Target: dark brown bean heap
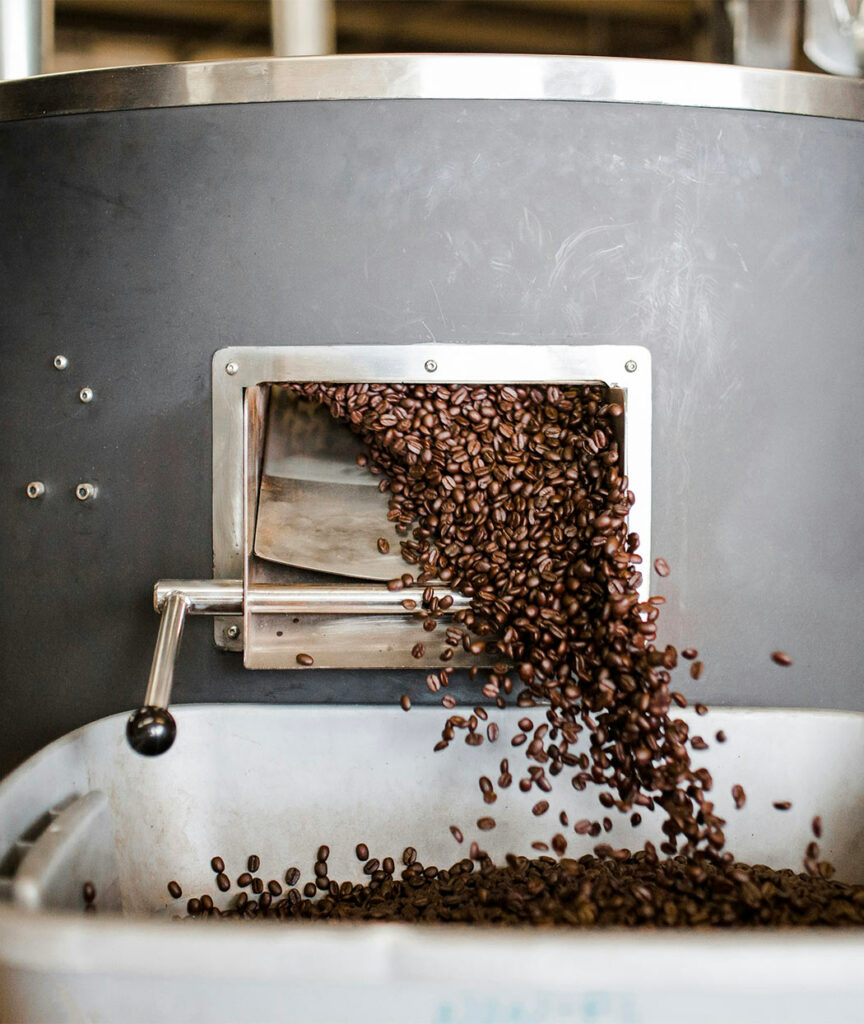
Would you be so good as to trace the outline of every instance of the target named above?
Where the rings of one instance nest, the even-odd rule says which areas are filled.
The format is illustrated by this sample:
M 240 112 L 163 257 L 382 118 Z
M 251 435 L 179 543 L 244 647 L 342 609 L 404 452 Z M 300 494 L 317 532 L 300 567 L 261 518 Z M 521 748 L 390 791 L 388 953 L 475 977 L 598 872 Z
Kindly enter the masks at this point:
M 642 579 L 637 535 L 628 531 L 627 517 L 635 498 L 620 471 L 613 412 L 604 386 L 480 386 L 413 384 L 294 384 L 297 394 L 323 402 L 336 419 L 349 425 L 368 446 L 368 462 L 390 494 L 388 518 L 405 538 L 401 553 L 424 585 L 425 629 L 435 628 L 430 581 L 436 578 L 471 598 L 471 608 L 453 615 L 464 648 L 476 654 L 493 645 L 499 660 L 483 689 L 502 705 L 513 687 L 512 665 L 521 687 L 516 704 L 531 708 L 538 699 L 549 703 L 542 732 L 518 734 L 527 757 L 543 770 L 520 781 L 522 791 L 552 789 L 548 776 L 579 767 L 570 781 L 580 789 L 591 783 L 615 793 L 613 803 L 621 812 L 658 805 L 665 814 L 663 852 L 718 862 L 724 855 L 723 820 L 714 814 L 709 773 L 691 767 L 687 724 L 671 717 L 670 673 L 677 663 L 676 649 L 655 647 L 657 603 L 640 601 L 637 589 Z M 438 750 L 461 734 L 473 746 L 485 740 L 464 716 L 449 717 Z M 653 564 L 660 577 L 669 574 L 668 564 L 658 557 Z M 580 741 L 589 751 L 578 757 L 573 750 Z M 697 679 L 702 665 L 696 662 L 691 673 Z M 453 657 L 449 644 L 441 657 Z
M 366 885 L 330 882 L 325 893 L 313 901 L 316 885 L 290 889 L 284 896 L 268 890 L 257 901 L 241 893 L 223 910 L 216 909 L 210 896 L 191 899 L 187 905 L 188 917 L 294 920 L 342 920 L 473 923 L 486 925 L 688 927 L 735 927 L 864 926 L 864 888 L 833 881 L 818 870 L 810 874 L 739 864 L 697 864 L 684 856 L 659 861 L 650 849 L 632 854 L 601 845 L 596 848 L 601 856 L 586 855 L 578 860 L 543 856 L 533 859 L 508 855 L 506 866 L 495 866 L 485 855 L 459 861 L 446 870 L 425 866 L 415 859 L 395 879 L 393 859 L 384 858 L 385 870 L 376 869 Z

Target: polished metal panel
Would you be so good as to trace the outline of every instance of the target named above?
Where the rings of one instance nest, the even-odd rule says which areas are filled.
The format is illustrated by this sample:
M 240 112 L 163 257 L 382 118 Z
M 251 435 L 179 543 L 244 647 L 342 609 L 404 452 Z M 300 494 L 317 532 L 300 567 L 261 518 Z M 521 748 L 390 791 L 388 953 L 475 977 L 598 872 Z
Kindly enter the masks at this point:
M 754 110 L 864 120 L 864 85 L 861 81 L 833 79 L 823 75 L 682 62 L 553 56 L 420 54 L 256 59 L 207 63 L 166 64 L 50 75 L 0 85 L 0 121 L 89 112 L 202 105 L 317 100 L 402 99 L 576 100 Z
M 259 496 L 254 549 L 256 556 L 283 564 L 350 577 L 387 581 L 408 571 L 400 553 L 400 537 L 387 517 L 388 496 L 378 490 L 379 478 L 357 464 L 357 457 L 365 450 L 361 441 L 348 427 L 337 423 L 322 404 L 301 400 L 286 388 L 271 387 L 267 433 Z M 388 541 L 391 551 L 383 555 L 376 546 L 381 537 Z

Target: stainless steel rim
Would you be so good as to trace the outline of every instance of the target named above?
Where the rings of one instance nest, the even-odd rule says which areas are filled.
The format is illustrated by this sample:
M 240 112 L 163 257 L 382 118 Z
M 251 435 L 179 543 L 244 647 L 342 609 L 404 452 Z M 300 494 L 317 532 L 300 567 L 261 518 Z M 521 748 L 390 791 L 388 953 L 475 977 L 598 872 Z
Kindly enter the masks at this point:
M 0 122 L 103 111 L 283 101 L 377 99 L 463 99 L 593 101 L 668 105 L 766 111 L 864 121 L 864 81 L 817 74 L 763 70 L 724 65 L 625 59 L 519 55 L 472 55 L 426 54 L 283 58 L 153 65 L 40 76 L 0 84 Z

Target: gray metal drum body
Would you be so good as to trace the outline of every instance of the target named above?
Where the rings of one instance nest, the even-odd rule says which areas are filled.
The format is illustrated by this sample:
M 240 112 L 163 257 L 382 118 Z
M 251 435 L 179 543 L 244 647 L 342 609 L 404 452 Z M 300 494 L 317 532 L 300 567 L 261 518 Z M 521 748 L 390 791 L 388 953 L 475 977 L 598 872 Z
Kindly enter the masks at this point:
M 54 736 L 140 701 L 156 628 L 150 589 L 158 578 L 207 578 L 211 575 L 210 360 L 224 346 L 435 343 L 641 344 L 653 359 L 653 547 L 673 568 L 655 591 L 666 595 L 660 639 L 700 647 L 707 672 L 687 693 L 720 704 L 864 708 L 861 629 L 864 396 L 864 177 L 864 130 L 860 89 L 839 117 L 588 99 L 400 98 L 386 98 L 210 104 L 82 113 L 0 123 L 0 582 L 0 716 L 7 725 L 0 751 L 3 772 Z M 239 656 L 215 649 L 210 621 L 191 622 L 177 672 L 175 701 L 388 702 L 426 689 L 402 672 L 246 672 Z M 768 653 L 781 647 L 794 656 L 791 670 L 774 667 Z M 80 481 L 97 485 L 96 499 L 79 502 L 73 490 Z M 46 482 L 45 496 L 29 500 L 24 489 L 32 479 Z M 20 85 L 0 99 L 19 118 Z M 682 71 L 681 103 L 694 102 Z

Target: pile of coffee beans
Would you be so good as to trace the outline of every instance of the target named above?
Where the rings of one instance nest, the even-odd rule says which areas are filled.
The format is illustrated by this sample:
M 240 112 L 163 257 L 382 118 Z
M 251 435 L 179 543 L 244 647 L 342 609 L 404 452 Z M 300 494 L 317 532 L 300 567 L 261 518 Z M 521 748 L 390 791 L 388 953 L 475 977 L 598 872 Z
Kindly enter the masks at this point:
M 489 925 L 632 926 L 655 928 L 691 926 L 739 927 L 864 926 L 864 886 L 848 886 L 821 876 L 733 863 L 697 865 L 683 856 L 659 860 L 646 849 L 633 854 L 604 847 L 599 856 L 587 855 L 580 859 L 507 855 L 505 866 L 496 866 L 481 850 L 445 869 L 421 864 L 411 846 L 403 852 L 398 878 L 392 857 L 368 859 L 369 849 L 362 843 L 356 849 L 368 879 L 365 885 L 328 878 L 326 845 L 319 849 L 314 871 L 315 881 L 299 886 L 300 870 L 294 866 L 285 873 L 285 886 L 275 878 L 268 882 L 246 871 L 236 878 L 240 892 L 221 910 L 209 893 L 187 900 L 187 917 L 209 919 L 341 920 L 472 923 Z M 168 892 L 176 899 L 179 885 L 171 881 Z
M 413 650 L 420 657 L 438 637 L 442 667 L 425 681 L 434 693 L 448 686 L 454 647 L 491 659 L 492 666 L 478 688 L 489 703 L 545 709 L 545 722 L 525 717 L 510 742 L 531 762 L 518 782 L 538 819 L 548 811 L 553 778 L 563 774 L 577 791 L 595 785 L 601 807 L 627 814 L 635 827 L 644 811 L 662 814 L 665 838 L 657 851 L 649 841 L 636 853 L 600 842 L 581 860 L 568 859 L 566 830 L 599 838 L 608 820 L 570 822 L 562 810 L 549 855 L 530 859 L 509 854 L 506 866 L 495 866 L 475 842 L 467 858 L 446 869 L 424 866 L 406 849 L 398 878 L 392 858 L 366 861 L 366 885 L 329 879 L 326 846 L 320 849 L 313 881 L 298 889 L 299 869 L 266 884 L 250 870 L 236 880 L 243 891 L 220 911 L 209 894 L 188 900 L 189 916 L 212 916 L 595 925 L 723 925 L 864 924 L 864 889 L 835 883 L 814 842 L 807 849 L 804 875 L 737 864 L 725 845 L 724 820 L 715 813 L 709 771 L 692 765 L 690 751 L 709 747 L 673 711 L 688 701 L 671 687 L 678 651 L 655 644 L 662 596 L 639 599 L 643 575 L 638 536 L 628 530 L 628 515 L 635 498 L 622 471 L 617 426 L 624 411 L 601 385 L 312 384 L 293 385 L 298 395 L 319 402 L 363 439 L 369 453 L 357 460 L 379 478 L 409 571 L 387 584 L 391 590 L 424 585 L 422 606 L 409 608 L 425 631 Z M 479 704 L 471 714 L 450 714 L 436 749 L 443 750 L 461 736 L 469 746 L 498 741 L 498 728 Z M 481 778 L 483 801 L 491 805 L 515 777 L 506 758 L 497 781 Z M 471 607 L 453 614 L 450 626 L 436 633 L 440 617 L 453 603 L 440 584 L 471 597 Z M 704 671 L 697 650 L 682 650 L 695 680 Z M 488 813 L 476 821 L 481 833 L 496 826 Z M 662 558 L 653 567 L 663 579 L 672 571 Z M 778 666 L 792 663 L 784 652 L 773 652 Z M 744 789 L 733 789 L 736 806 L 744 806 Z M 441 702 L 450 711 L 457 702 L 446 693 Z

